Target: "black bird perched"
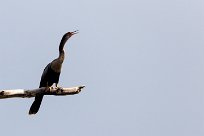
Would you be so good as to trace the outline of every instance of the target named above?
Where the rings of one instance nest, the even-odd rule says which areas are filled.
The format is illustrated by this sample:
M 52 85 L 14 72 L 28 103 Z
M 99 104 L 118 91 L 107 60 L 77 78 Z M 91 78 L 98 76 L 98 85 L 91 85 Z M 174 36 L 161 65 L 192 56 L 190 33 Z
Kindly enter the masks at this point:
M 60 76 L 62 64 L 64 60 L 65 54 L 64 50 L 63 49 L 66 42 L 71 36 L 78 33 L 78 29 L 77 31 L 69 32 L 67 32 L 62 38 L 59 47 L 59 57 L 54 60 L 46 66 L 41 77 L 40 85 L 39 88 L 44 87 L 51 87 L 55 82 L 56 87 L 58 86 L 59 76 Z M 29 112 L 29 114 L 36 114 L 38 111 L 40 107 L 43 97 L 43 96 L 44 95 L 40 94 L 36 96 L 34 101 L 31 106 Z

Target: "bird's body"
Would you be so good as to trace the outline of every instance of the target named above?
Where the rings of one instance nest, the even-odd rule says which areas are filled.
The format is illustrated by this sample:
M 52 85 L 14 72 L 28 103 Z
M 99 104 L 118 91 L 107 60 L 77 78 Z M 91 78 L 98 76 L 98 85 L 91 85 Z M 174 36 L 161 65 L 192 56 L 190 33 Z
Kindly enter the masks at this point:
M 56 88 L 58 83 L 61 71 L 62 65 L 63 62 L 65 57 L 65 53 L 63 49 L 66 42 L 72 35 L 76 34 L 76 31 L 72 32 L 69 32 L 65 34 L 62 38 L 61 43 L 60 41 L 59 52 L 59 57 L 54 60 L 46 66 L 41 77 L 40 85 L 39 88 L 44 87 L 51 87 L 55 82 Z M 40 94 L 36 96 L 34 101 L 30 108 L 29 113 L 30 114 L 36 114 L 38 111 L 40 107 L 43 97 L 43 96 L 44 95 Z

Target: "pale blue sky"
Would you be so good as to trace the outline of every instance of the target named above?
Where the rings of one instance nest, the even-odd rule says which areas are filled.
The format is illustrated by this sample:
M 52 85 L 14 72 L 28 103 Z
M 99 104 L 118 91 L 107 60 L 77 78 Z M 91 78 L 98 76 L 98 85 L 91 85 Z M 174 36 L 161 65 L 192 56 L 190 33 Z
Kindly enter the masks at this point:
M 19 99 L 19 98 L 0 100 L 1 135 L 26 135 L 33 136 L 47 135 L 52 136 L 56 135 L 65 136 L 143 136 L 204 136 L 204 130 L 204 52 L 204 2 L 200 0 L 108 0 L 99 1 L 89 0 L 84 1 L 80 0 L 68 1 L 64 0 L 50 1 L 43 1 L 37 0 L 33 1 L 19 0 L 18 2 L 10 1 L 0 2 L 0 63 L 0 89 L 14 89 L 21 88 L 30 89 L 38 87 L 43 68 L 58 55 L 58 45 L 64 33 L 78 29 L 80 33 L 72 37 L 65 46 L 66 56 L 63 66 L 59 84 L 64 87 L 83 85 L 87 86 L 79 95 L 61 97 L 51 96 L 45 96 L 38 115 L 28 116 L 28 110 L 34 99 Z

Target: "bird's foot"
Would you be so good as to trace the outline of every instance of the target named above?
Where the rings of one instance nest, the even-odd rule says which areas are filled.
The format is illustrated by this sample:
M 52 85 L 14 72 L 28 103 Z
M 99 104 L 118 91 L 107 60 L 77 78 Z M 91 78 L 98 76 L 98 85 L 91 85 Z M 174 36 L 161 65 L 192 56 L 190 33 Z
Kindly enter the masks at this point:
M 46 87 L 45 90 L 45 92 L 49 92 L 54 88 L 52 87 Z
M 54 89 L 54 87 L 52 86 L 46 88 L 49 90 L 49 91 Z
M 63 92 L 63 88 L 58 86 L 56 92 L 57 94 L 61 94 Z
M 57 92 L 62 92 L 63 88 L 61 87 L 57 84 L 56 83 Z
M 56 88 L 59 90 L 63 90 L 63 88 L 59 86 Z

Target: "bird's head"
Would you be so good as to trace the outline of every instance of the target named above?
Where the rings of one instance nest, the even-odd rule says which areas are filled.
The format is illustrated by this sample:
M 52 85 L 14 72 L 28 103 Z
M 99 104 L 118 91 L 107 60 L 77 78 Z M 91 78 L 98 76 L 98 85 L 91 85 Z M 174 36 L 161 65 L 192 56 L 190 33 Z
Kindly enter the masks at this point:
M 69 32 L 65 33 L 62 38 L 60 43 L 59 50 L 61 52 L 62 52 L 65 44 L 68 39 L 72 36 L 78 33 L 78 30 L 75 31 L 71 32 Z
M 65 33 L 63 37 L 66 39 L 68 39 L 72 36 L 78 33 L 80 31 L 77 30 L 72 32 L 67 32 L 66 35 Z

